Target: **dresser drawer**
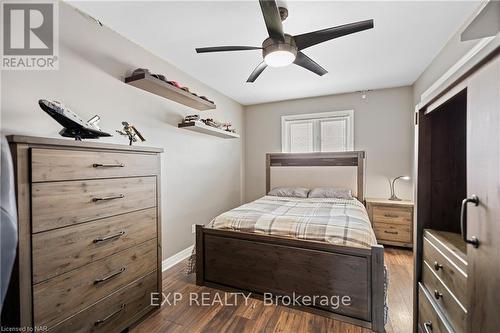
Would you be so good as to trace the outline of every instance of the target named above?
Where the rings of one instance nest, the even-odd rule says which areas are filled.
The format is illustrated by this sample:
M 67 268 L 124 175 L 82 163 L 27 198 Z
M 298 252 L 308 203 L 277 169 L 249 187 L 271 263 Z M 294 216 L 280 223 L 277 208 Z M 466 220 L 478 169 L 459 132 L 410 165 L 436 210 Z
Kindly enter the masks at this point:
M 440 310 L 435 306 L 433 301 L 423 285 L 419 283 L 419 293 L 418 297 L 419 301 L 418 318 L 418 324 L 421 332 L 426 333 L 454 333 L 454 332 L 449 325 Z
M 388 206 L 378 205 L 373 207 L 372 218 L 374 223 L 380 222 L 385 223 L 411 225 L 412 221 L 412 209 L 409 207 L 394 207 Z
M 424 236 L 423 241 L 423 255 L 424 261 L 432 268 L 434 272 L 456 297 L 462 305 L 466 305 L 466 297 L 467 277 L 466 273 L 456 264 L 454 260 L 448 257 L 443 251 L 439 244 L 435 244 L 428 238 Z
M 156 208 L 149 209 L 133 212 L 95 221 L 35 234 L 32 238 L 33 260 L 33 282 L 38 283 L 118 252 L 156 237 Z
M 373 225 L 373 227 L 377 240 L 384 240 L 396 242 L 407 243 L 411 243 L 412 241 L 411 228 L 411 224 L 407 225 L 401 224 L 394 224 L 375 222 Z
M 157 292 L 157 273 L 156 271 L 141 279 L 132 283 L 64 321 L 53 327 L 49 327 L 49 332 L 58 333 L 117 333 L 122 331 L 131 323 L 140 318 L 135 317 L 142 315 L 149 310 L 154 309 L 151 305 L 151 293 Z
M 158 171 L 158 160 L 156 154 L 146 154 L 130 153 L 75 150 L 43 149 L 33 148 L 31 152 L 32 178 L 32 182 L 54 181 L 103 178 L 157 175 Z
M 434 298 L 434 302 L 438 305 L 453 328 L 457 333 L 461 333 L 465 332 L 466 318 L 466 311 L 458 301 L 439 280 L 433 272 L 433 270 L 425 261 L 422 266 L 423 271 L 422 276 L 423 284 L 432 295 Z
M 74 270 L 33 286 L 33 298 L 34 324 L 38 326 L 51 326 L 77 313 L 86 307 L 109 295 L 124 286 L 156 270 L 157 262 L 157 240 L 151 240 L 142 244 Z
M 34 233 L 84 222 L 156 206 L 156 177 L 137 177 L 133 178 L 110 179 L 38 183 L 32 184 L 32 229 Z

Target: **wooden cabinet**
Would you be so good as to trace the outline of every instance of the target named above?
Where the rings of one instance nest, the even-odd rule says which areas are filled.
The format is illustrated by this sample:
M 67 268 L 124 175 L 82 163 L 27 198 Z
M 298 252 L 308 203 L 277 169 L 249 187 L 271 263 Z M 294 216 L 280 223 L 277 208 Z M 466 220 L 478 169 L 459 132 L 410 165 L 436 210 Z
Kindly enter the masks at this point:
M 10 136 L 9 140 L 15 168 L 19 236 L 18 257 L 7 301 L 15 315 L 2 313 L 2 324 L 6 326 L 33 327 L 45 327 L 51 332 L 120 332 L 156 308 L 150 305 L 151 292 L 161 292 L 161 272 L 160 163 L 161 149 L 17 136 Z
M 497 332 L 500 326 L 500 225 L 499 221 L 500 213 L 500 64 L 500 55 L 494 60 L 486 65 L 470 78 L 468 85 L 468 96 L 467 107 L 469 111 L 467 119 L 467 198 L 477 195 L 478 201 L 477 207 L 472 203 L 468 203 L 466 221 L 466 235 L 468 239 L 476 237 L 479 243 L 478 248 L 468 243 L 467 250 L 469 265 L 469 275 L 468 298 L 470 311 L 467 333 L 478 333 Z
M 418 111 L 418 123 L 417 194 L 415 268 L 415 331 L 424 329 L 424 323 L 432 324 L 431 332 L 482 333 L 497 332 L 500 325 L 500 266 L 497 261 L 500 256 L 500 227 L 498 220 L 500 213 L 500 142 L 500 57 L 498 48 L 455 86 L 449 88 L 447 94 Z
M 413 240 L 412 234 L 413 232 L 413 203 L 409 201 L 393 201 L 385 199 L 366 198 L 367 211 L 375 233 L 377 240 L 380 244 L 407 247 L 411 248 Z

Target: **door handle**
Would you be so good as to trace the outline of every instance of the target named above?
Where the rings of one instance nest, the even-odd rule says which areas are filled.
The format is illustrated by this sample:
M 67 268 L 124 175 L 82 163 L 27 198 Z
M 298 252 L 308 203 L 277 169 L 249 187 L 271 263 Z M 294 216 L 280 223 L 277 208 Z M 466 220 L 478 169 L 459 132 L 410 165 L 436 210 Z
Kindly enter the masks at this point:
M 468 203 L 472 203 L 475 205 L 473 206 L 478 206 L 480 201 L 478 197 L 474 194 L 469 198 L 466 198 L 462 201 L 461 208 L 460 220 L 461 230 L 462 237 L 464 241 L 465 242 L 474 246 L 474 248 L 478 248 L 479 246 L 479 241 L 476 236 L 472 236 L 471 240 L 467 238 L 467 222 L 466 218 L 467 206 Z

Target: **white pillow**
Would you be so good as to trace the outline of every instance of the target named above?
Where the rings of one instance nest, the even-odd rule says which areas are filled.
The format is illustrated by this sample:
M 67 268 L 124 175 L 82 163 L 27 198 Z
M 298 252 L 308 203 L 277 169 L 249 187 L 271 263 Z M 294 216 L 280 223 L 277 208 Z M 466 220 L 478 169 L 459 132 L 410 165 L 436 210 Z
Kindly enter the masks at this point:
M 310 191 L 308 197 L 311 198 L 335 198 L 348 199 L 352 199 L 352 192 L 351 190 L 346 188 L 324 187 L 317 187 L 319 188 L 315 188 Z
M 290 197 L 307 198 L 310 190 L 308 188 L 296 187 L 276 187 L 271 190 L 268 194 L 269 196 Z

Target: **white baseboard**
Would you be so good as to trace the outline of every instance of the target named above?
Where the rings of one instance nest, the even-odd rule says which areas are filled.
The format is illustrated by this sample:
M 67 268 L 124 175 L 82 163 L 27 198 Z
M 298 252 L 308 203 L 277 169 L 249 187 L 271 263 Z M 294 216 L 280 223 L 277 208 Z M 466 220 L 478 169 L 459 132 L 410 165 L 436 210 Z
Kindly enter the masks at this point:
M 187 258 L 191 255 L 194 245 L 191 246 L 162 261 L 162 272 L 163 272 L 180 262 Z

